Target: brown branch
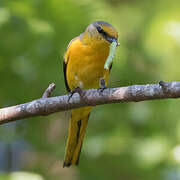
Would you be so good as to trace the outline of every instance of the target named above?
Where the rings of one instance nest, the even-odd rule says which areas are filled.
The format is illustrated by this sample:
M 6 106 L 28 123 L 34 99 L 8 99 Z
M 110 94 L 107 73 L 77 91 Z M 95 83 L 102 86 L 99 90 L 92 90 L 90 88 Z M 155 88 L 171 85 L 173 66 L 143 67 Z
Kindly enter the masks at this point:
M 71 97 L 68 102 L 68 95 L 59 96 L 55 97 L 45 98 L 38 99 L 27 103 L 0 109 L 0 124 L 2 124 L 21 119 L 31 117 L 43 115 L 48 115 L 56 112 L 68 110 L 80 107 L 92 105 L 91 106 L 106 104 L 124 102 L 135 102 L 149 100 L 157 99 L 174 98 L 180 98 L 180 82 L 170 82 L 166 83 L 161 81 L 159 84 L 135 85 L 126 87 L 114 88 L 109 88 L 105 89 L 101 94 L 95 89 L 91 89 L 84 92 L 83 97 L 81 97 L 76 93 Z M 53 89 L 55 88 L 53 84 L 48 91 L 50 93 L 46 93 L 45 97 L 49 96 Z
M 48 98 L 51 94 L 52 92 L 56 87 L 55 83 L 51 83 L 45 91 L 42 96 L 42 98 Z

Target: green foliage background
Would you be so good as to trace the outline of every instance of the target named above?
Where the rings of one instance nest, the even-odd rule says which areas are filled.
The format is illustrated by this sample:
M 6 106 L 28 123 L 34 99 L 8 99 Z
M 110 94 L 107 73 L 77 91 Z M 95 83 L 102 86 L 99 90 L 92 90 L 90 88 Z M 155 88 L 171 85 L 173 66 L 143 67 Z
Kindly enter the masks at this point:
M 0 108 L 30 101 L 40 97 L 45 88 L 52 82 L 56 83 L 57 87 L 52 96 L 66 94 L 65 90 L 62 65 L 63 55 L 67 45 L 72 38 L 83 32 L 88 24 L 97 20 L 104 20 L 114 25 L 119 33 L 120 48 L 118 48 L 111 75 L 109 87 L 126 86 L 136 84 L 157 83 L 161 80 L 166 81 L 180 81 L 180 0 L 158 0 L 146 1 L 136 0 L 132 1 L 118 0 L 78 0 L 0 0 Z M 57 180 L 61 179 L 72 180 L 84 179 L 105 180 L 113 179 L 132 180 L 175 180 L 180 179 L 180 118 L 179 109 L 180 103 L 178 99 L 133 103 L 129 103 L 105 105 L 96 107 L 91 114 L 80 160 L 80 166 L 62 169 L 62 166 L 70 112 L 63 112 L 44 117 L 38 117 L 9 124 L 0 127 L 0 141 L 10 144 L 19 140 L 27 142 L 30 146 L 20 156 L 22 164 L 20 170 L 39 174 L 46 180 Z M 3 174 L 2 179 L 6 179 Z

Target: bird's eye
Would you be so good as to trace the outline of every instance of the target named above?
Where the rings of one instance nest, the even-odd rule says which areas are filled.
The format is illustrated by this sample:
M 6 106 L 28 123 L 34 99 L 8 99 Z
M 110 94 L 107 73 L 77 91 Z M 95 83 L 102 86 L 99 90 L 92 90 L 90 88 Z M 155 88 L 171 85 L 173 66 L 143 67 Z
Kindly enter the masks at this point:
M 104 35 L 106 35 L 105 31 L 99 26 L 98 25 L 97 30 L 98 32 Z

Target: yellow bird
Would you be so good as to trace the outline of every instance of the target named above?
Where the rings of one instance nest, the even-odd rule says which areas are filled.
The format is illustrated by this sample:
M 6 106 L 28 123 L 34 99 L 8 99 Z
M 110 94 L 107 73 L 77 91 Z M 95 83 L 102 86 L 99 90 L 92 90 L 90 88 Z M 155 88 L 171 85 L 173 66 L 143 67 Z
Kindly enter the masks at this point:
M 78 86 L 82 89 L 101 88 L 100 84 L 100 80 L 104 80 L 105 87 L 107 85 L 110 71 L 112 63 L 108 70 L 104 70 L 104 65 L 109 54 L 110 48 L 111 43 L 115 41 L 117 42 L 118 34 L 115 28 L 110 24 L 106 22 L 102 21 L 97 21 L 92 23 L 91 23 L 81 35 L 71 40 L 69 44 L 65 53 L 64 60 L 64 72 L 65 84 L 68 92 L 73 92 Z M 65 158 L 64 162 L 63 167 L 68 167 L 73 164 L 78 165 L 81 149 L 90 113 L 92 107 L 88 106 L 72 110 L 72 112 L 69 124 L 68 137 L 67 141 Z

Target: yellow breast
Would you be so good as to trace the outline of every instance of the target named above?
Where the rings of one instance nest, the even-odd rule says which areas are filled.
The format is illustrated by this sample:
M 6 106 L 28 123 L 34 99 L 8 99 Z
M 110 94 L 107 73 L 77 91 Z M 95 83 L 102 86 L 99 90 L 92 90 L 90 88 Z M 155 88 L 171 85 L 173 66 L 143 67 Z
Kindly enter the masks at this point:
M 109 70 L 104 70 L 104 64 L 109 54 L 109 43 L 100 43 L 97 41 L 93 40 L 92 43 L 84 44 L 82 42 L 78 37 L 76 40 L 71 43 L 66 53 L 65 57 L 68 61 L 66 75 L 68 84 L 71 90 L 79 86 L 80 87 L 84 89 L 97 88 L 99 88 L 99 80 L 100 78 L 104 78 L 107 84 L 108 79 L 109 75 Z

